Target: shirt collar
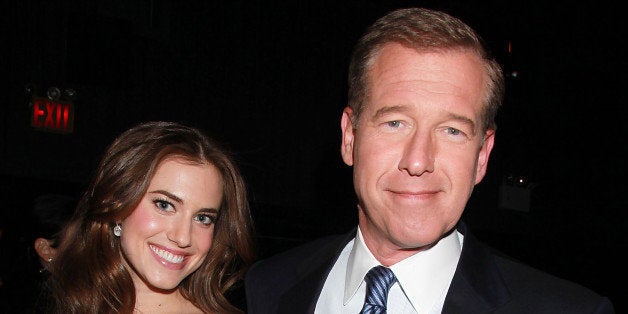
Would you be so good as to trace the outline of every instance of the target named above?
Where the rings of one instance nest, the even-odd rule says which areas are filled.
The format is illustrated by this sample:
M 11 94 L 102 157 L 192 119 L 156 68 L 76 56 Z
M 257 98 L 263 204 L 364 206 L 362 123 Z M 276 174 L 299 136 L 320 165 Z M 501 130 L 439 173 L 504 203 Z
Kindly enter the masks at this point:
M 366 274 L 371 268 L 380 264 L 368 249 L 364 242 L 360 228 L 358 227 L 353 247 L 348 258 L 345 280 L 345 289 L 344 293 L 343 304 L 347 304 L 356 293 Z
M 456 231 L 444 237 L 434 246 L 411 256 L 389 267 L 397 278 L 398 283 L 416 310 L 431 307 L 433 302 L 446 292 L 453 277 L 461 252 L 463 236 Z M 348 258 L 343 303 L 347 304 L 355 295 L 363 281 L 365 275 L 371 268 L 380 264 L 369 250 L 364 242 L 360 228 L 358 227 L 353 247 Z

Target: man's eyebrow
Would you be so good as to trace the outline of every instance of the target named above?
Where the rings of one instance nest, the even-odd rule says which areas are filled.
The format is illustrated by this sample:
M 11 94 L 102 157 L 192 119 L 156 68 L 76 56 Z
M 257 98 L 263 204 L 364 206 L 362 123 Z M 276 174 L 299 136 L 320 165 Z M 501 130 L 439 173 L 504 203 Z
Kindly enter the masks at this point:
M 373 114 L 372 119 L 375 120 L 389 113 L 402 112 L 403 112 L 407 110 L 405 106 L 397 105 L 393 106 L 386 106 L 379 109 Z
M 462 122 L 462 123 L 470 125 L 472 130 L 473 130 L 473 135 L 477 134 L 476 133 L 476 126 L 475 122 L 471 119 L 465 116 L 460 115 L 453 113 L 448 113 L 448 115 L 450 119 Z
M 163 190 L 153 190 L 155 191 L 151 191 L 148 193 L 157 194 L 161 194 L 166 196 L 181 204 L 184 203 L 182 199 L 179 197 L 167 191 Z

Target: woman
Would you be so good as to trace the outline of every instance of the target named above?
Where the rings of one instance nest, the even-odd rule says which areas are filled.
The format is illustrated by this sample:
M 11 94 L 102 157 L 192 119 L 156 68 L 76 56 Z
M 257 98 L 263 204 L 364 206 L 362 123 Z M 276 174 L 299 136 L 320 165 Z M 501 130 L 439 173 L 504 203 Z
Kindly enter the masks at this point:
M 30 220 L 34 225 L 30 235 L 32 247 L 34 252 L 30 254 L 36 257 L 39 268 L 39 273 L 46 274 L 48 265 L 56 258 L 56 251 L 60 241 L 59 236 L 65 225 L 71 217 L 75 207 L 75 199 L 66 195 L 48 193 L 50 194 L 43 194 L 35 198 L 32 208 Z
M 251 234 L 252 226 L 244 182 L 231 158 L 219 145 L 195 128 L 168 122 L 149 122 L 134 127 L 120 135 L 108 148 L 89 187 L 77 206 L 77 210 L 66 231 L 56 259 L 52 264 L 51 286 L 55 302 L 55 311 L 62 313 L 179 313 L 242 312 L 229 301 L 228 296 L 240 282 L 244 273 L 254 258 Z
M 65 224 L 71 217 L 75 207 L 75 199 L 67 195 L 49 193 L 39 195 L 34 199 L 28 215 L 23 218 L 29 223 L 16 228 L 21 232 L 16 235 L 15 248 L 6 252 L 0 252 L 0 256 L 11 256 L 8 260 L 12 263 L 6 270 L 5 285 L 0 291 L 0 313 L 44 313 L 48 309 L 49 303 L 48 289 L 44 286 L 49 274 L 48 267 L 55 258 L 57 248 L 60 242 L 59 234 L 64 228 Z
M 28 261 L 26 264 L 30 268 L 27 274 L 20 272 L 20 282 L 22 287 L 28 289 L 33 301 L 21 304 L 26 305 L 24 313 L 40 313 L 47 308 L 49 299 L 48 292 L 44 285 L 45 281 L 49 275 L 48 268 L 51 263 L 55 260 L 57 249 L 60 243 L 60 235 L 66 224 L 73 214 L 76 203 L 75 199 L 67 195 L 48 193 L 50 194 L 43 194 L 35 198 L 31 212 L 31 216 L 29 220 L 33 228 L 30 233 L 30 237 L 31 249 L 28 250 Z M 25 284 L 27 276 L 31 278 L 30 284 Z

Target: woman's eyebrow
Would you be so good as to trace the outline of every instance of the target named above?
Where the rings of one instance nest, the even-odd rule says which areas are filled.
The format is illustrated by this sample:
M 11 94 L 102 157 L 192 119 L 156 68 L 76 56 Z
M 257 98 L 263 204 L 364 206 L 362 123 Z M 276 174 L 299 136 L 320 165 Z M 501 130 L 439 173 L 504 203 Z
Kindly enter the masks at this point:
M 177 202 L 181 204 L 185 202 L 179 197 L 167 191 L 163 190 L 153 190 L 155 191 L 151 191 L 148 193 L 155 194 L 161 194 L 167 196 L 167 197 L 172 199 Z

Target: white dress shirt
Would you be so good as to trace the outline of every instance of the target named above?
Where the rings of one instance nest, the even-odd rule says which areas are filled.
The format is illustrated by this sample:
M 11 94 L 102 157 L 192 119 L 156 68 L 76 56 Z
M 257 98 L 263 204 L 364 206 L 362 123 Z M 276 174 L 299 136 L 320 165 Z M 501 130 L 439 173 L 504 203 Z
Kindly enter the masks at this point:
M 463 235 L 456 231 L 443 238 L 434 246 L 411 256 L 389 267 L 395 275 L 398 281 L 390 288 L 387 304 L 387 313 L 391 314 L 404 313 L 441 313 L 446 295 L 454 274 L 460 255 L 463 242 Z M 359 226 L 355 239 L 349 242 L 345 247 L 328 275 L 316 305 L 315 314 L 358 314 L 362 308 L 366 292 L 364 277 L 371 268 L 380 264 L 365 245 Z

